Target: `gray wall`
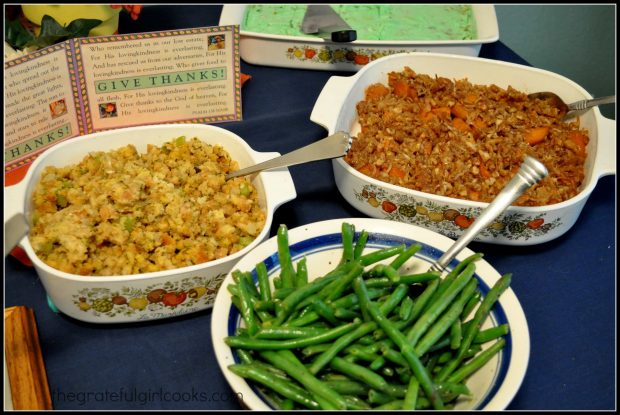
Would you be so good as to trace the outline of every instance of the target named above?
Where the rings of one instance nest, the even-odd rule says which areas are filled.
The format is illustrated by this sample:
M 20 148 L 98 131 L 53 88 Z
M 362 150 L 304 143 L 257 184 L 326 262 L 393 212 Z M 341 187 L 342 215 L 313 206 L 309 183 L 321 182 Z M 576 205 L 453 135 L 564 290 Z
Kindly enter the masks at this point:
M 501 41 L 533 66 L 560 74 L 579 84 L 594 97 L 615 94 L 616 88 L 616 4 L 581 5 L 577 4 L 556 5 L 516 4 L 499 4 L 495 5 Z M 605 105 L 600 107 L 602 114 L 608 118 L 615 119 L 615 105 Z

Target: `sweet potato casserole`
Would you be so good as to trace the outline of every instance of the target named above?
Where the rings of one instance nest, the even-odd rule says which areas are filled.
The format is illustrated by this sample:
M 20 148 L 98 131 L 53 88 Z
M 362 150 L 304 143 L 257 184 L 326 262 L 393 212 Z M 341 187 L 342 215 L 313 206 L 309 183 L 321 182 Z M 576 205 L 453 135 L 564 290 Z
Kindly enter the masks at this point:
M 401 72 L 391 72 L 388 76 L 388 85 L 378 83 L 370 85 L 365 92 L 365 99 L 356 104 L 361 129 L 344 160 L 359 171 L 378 180 L 436 195 L 489 203 L 515 174 L 526 155 L 531 155 L 541 161 L 549 171 L 548 176 L 521 196 L 514 204 L 522 206 L 540 206 L 562 202 L 576 195 L 584 179 L 584 165 L 589 137 L 587 131 L 579 128 L 579 121 L 563 122 L 558 110 L 542 100 L 529 100 L 526 94 L 509 86 L 505 89 L 492 85 L 474 85 L 466 79 L 452 80 L 448 78 L 415 73 L 409 66 Z
M 256 189 L 245 177 L 225 181 L 225 174 L 238 168 L 237 162 L 219 145 L 212 146 L 194 138 L 179 137 L 159 147 L 150 144 L 145 154 L 139 154 L 134 146 L 130 145 L 108 152 L 92 152 L 77 164 L 64 167 L 46 167 L 34 191 L 32 223 L 30 241 L 37 255 L 48 265 L 62 271 L 83 275 L 128 275 L 183 267 L 222 258 L 241 249 L 253 241 L 265 224 L 265 213 L 259 205 Z

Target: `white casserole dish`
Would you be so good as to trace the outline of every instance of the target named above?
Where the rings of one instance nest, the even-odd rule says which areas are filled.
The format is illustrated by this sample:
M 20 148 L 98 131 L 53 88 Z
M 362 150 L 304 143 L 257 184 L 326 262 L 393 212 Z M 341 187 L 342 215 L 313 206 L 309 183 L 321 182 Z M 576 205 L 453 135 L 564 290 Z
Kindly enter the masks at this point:
M 474 57 L 415 52 L 389 56 L 373 62 L 352 76 L 346 77 L 334 76 L 329 79 L 318 98 L 311 114 L 311 120 L 327 129 L 330 135 L 339 130 L 350 132 L 354 138 L 360 129 L 357 120 L 356 104 L 363 99 L 366 87 L 377 82 L 387 84 L 387 74 L 392 71 L 402 71 L 407 65 L 417 73 L 442 76 L 452 79 L 466 79 L 475 84 L 494 84 L 503 88 L 511 86 L 523 92 L 550 91 L 557 93 L 566 103 L 593 97 L 584 89 L 567 78 L 551 72 L 522 65 Z M 559 237 L 572 227 L 600 177 L 616 173 L 616 121 L 603 117 L 598 109 L 594 108 L 580 116 L 581 126 L 588 130 L 590 139 L 587 149 L 584 183 L 578 195 L 561 203 L 538 207 L 509 207 L 492 226 L 482 231 L 477 237 L 477 241 L 509 245 L 530 245 L 542 243 Z M 428 228 L 451 238 L 458 238 L 464 231 L 448 219 L 429 218 L 428 212 L 442 212 L 453 209 L 470 218 L 477 217 L 488 204 L 445 197 L 412 190 L 376 180 L 357 171 L 347 164 L 341 157 L 332 161 L 336 184 L 343 197 L 354 207 L 368 216 L 395 220 Z M 390 208 L 386 210 L 381 207 L 387 200 Z
M 274 169 L 259 174 L 252 180 L 259 193 L 260 204 L 266 213 L 265 226 L 255 240 L 243 249 L 229 256 L 201 264 L 175 269 L 142 274 L 119 276 L 83 276 L 66 273 L 50 267 L 37 257 L 27 237 L 22 238 L 20 244 L 32 262 L 51 301 L 61 312 L 79 320 L 96 323 L 114 323 L 165 318 L 197 311 L 212 307 L 219 285 L 238 260 L 268 237 L 275 209 L 297 196 L 290 172 L 286 169 Z M 43 153 L 33 163 L 24 179 L 16 185 L 5 188 L 5 242 L 13 230 L 8 221 L 21 216 L 30 217 L 31 195 L 43 169 L 49 165 L 62 166 L 79 162 L 91 151 L 107 151 L 133 143 L 139 153 L 146 152 L 147 144 L 160 145 L 179 136 L 196 137 L 209 144 L 221 144 L 234 160 L 238 161 L 240 168 L 276 157 L 279 153 L 260 153 L 252 150 L 248 144 L 237 135 L 219 127 L 199 124 L 163 124 L 106 131 L 71 139 L 54 146 Z M 150 301 L 147 296 L 157 290 L 164 290 L 171 301 Z
M 275 35 L 245 31 L 242 25 L 247 5 L 239 4 L 225 4 L 222 9 L 219 25 L 240 25 L 240 57 L 248 63 L 262 65 L 305 69 L 343 71 L 357 71 L 366 64 L 383 56 L 405 52 L 433 52 L 472 56 L 478 56 L 482 44 L 494 42 L 499 39 L 499 30 L 494 5 L 472 4 L 478 34 L 478 38 L 470 40 L 404 41 L 369 41 L 359 40 L 349 43 L 337 43 L 313 37 Z

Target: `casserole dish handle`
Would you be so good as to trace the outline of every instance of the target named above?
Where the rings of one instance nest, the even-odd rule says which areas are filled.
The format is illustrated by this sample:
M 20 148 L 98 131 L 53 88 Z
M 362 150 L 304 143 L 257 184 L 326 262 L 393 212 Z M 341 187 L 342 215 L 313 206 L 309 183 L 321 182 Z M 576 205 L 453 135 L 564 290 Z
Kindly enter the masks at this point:
M 273 186 L 269 186 L 270 192 L 267 197 L 270 203 L 273 203 L 273 208 L 274 210 L 283 204 L 297 197 L 297 195 L 293 180 L 288 168 L 277 168 L 279 169 L 266 170 L 258 174 L 264 175 L 265 183 L 269 183 Z M 267 153 L 256 153 L 256 162 L 262 162 L 272 159 L 281 155 L 279 152 L 269 152 Z
M 616 121 L 601 116 L 602 120 L 601 125 L 598 133 L 600 138 L 598 145 L 596 163 L 594 167 L 594 171 L 599 177 L 616 174 Z
M 329 78 L 318 97 L 311 114 L 310 120 L 322 126 L 328 130 L 331 135 L 334 131 L 330 130 L 335 128 L 340 112 L 333 109 L 338 108 L 342 108 L 345 102 L 352 84 L 357 81 L 358 77 L 354 76 L 345 77 L 337 76 L 333 76 Z
M 27 184 L 27 180 L 22 180 L 20 183 L 10 186 L 4 188 L 4 224 L 5 228 L 4 243 L 4 251 L 5 257 L 14 249 L 28 232 L 28 224 L 24 213 L 25 209 L 24 203 Z

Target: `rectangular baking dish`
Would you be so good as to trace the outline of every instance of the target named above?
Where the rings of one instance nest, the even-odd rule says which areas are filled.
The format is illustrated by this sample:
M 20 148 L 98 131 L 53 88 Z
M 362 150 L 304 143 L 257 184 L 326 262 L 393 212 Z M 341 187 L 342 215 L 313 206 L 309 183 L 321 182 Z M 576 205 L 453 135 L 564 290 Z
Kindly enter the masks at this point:
M 479 38 L 470 40 L 404 41 L 367 41 L 359 40 L 349 43 L 337 43 L 314 37 L 289 36 L 275 35 L 245 31 L 242 25 L 247 5 L 239 4 L 225 4 L 222 9 L 219 25 L 240 25 L 240 56 L 245 62 L 260 65 L 318 70 L 347 71 L 356 71 L 368 63 L 384 56 L 405 52 L 434 52 L 470 56 L 478 56 L 482 44 L 494 42 L 499 39 L 499 30 L 494 5 L 476 4 L 472 5 Z

